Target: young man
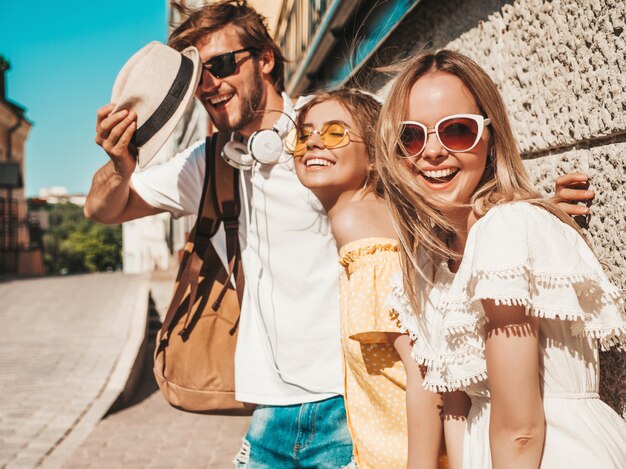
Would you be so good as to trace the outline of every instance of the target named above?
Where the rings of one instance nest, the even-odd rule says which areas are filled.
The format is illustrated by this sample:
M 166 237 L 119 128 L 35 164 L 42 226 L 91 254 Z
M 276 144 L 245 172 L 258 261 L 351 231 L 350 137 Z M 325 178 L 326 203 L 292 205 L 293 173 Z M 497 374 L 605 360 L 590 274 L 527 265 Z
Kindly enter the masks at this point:
M 254 467 L 319 467 L 338 468 L 349 464 L 352 457 L 352 443 L 348 432 L 342 395 L 343 381 L 339 330 L 337 253 L 327 220 L 315 197 L 298 182 L 289 153 L 283 153 L 276 165 L 255 165 L 252 170 L 243 172 L 246 182 L 242 197 L 240 232 L 243 265 L 246 281 L 235 362 L 236 399 L 261 405 L 255 410 L 247 436 L 237 463 Z M 287 129 L 295 116 L 291 101 L 283 92 L 283 56 L 265 29 L 262 16 L 241 2 L 228 1 L 208 5 L 195 13 L 172 34 L 170 45 L 180 51 L 190 45 L 196 46 L 205 65 L 196 96 L 203 104 L 217 129 L 235 133 L 246 139 L 258 129 Z M 202 193 L 205 168 L 204 142 L 192 146 L 166 163 L 135 174 L 136 161 L 128 146 L 135 128 L 133 111 L 109 114 L 114 106 L 110 104 L 98 110 L 96 142 L 104 148 L 111 160 L 96 173 L 85 208 L 87 217 L 105 223 L 118 223 L 168 210 L 175 215 L 196 214 Z
M 343 381 L 339 333 L 337 252 L 326 217 L 314 196 L 299 183 L 288 154 L 284 152 L 276 165 L 255 165 L 251 171 L 244 171 L 243 206 L 240 227 L 242 259 L 246 282 L 235 363 L 237 400 L 257 404 L 242 450 L 235 462 L 240 467 L 299 467 L 336 468 L 351 464 L 352 443 L 348 432 L 342 395 Z M 281 51 L 268 34 L 262 17 L 242 1 L 225 1 L 208 5 L 197 11 L 172 34 L 170 45 L 180 51 L 190 45 L 196 46 L 205 65 L 196 96 L 203 104 L 217 129 L 237 134 L 245 139 L 261 128 L 283 130 L 290 126 L 294 113 L 291 101 L 283 92 L 284 69 Z M 134 111 L 111 114 L 113 103 L 98 109 L 96 141 L 112 159 L 95 174 L 85 208 L 86 217 L 104 223 L 118 223 L 166 211 L 175 215 L 196 214 L 202 193 L 205 168 L 204 142 L 192 146 L 166 163 L 135 174 L 136 160 L 129 148 L 130 139 L 136 128 Z M 577 174 L 557 180 L 557 188 L 565 197 L 576 198 L 581 194 L 566 192 L 568 184 L 577 182 Z

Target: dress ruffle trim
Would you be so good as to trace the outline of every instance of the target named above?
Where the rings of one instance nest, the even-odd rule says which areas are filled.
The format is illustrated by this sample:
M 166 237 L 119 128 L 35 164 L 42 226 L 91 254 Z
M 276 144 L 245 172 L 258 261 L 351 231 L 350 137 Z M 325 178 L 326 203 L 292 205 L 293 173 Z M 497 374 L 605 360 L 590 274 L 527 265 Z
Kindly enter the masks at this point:
M 485 326 L 487 319 L 480 300 L 491 299 L 497 304 L 524 306 L 527 316 L 568 322 L 572 335 L 596 339 L 600 348 L 606 350 L 614 346 L 626 350 L 626 317 L 624 292 L 611 284 L 591 250 L 574 230 L 546 211 L 526 203 L 514 203 L 494 208 L 470 230 L 462 263 L 456 274 L 451 274 L 444 262 L 436 271 L 452 278 L 435 283 L 432 306 L 417 317 L 411 309 L 400 275 L 394 276 L 392 293 L 388 304 L 398 312 L 402 329 L 408 332 L 414 343 L 412 355 L 417 362 L 429 367 L 423 384 L 429 390 L 443 392 L 466 388 L 486 380 L 485 341 Z
M 626 318 L 624 314 L 624 293 L 595 272 L 575 273 L 558 275 L 533 271 L 529 266 L 519 266 L 510 269 L 499 271 L 474 270 L 467 281 L 462 282 L 463 288 L 460 294 L 449 293 L 444 301 L 447 316 L 444 325 L 444 333 L 451 337 L 462 335 L 480 328 L 486 320 L 482 308 L 478 308 L 476 303 L 484 299 L 493 299 L 497 305 L 525 306 L 527 315 L 534 317 L 570 321 L 573 335 L 585 335 L 599 340 L 600 347 L 604 350 L 626 341 Z M 489 292 L 475 293 L 476 285 L 494 280 L 517 280 L 527 281 L 530 286 L 529 291 L 520 296 L 507 292 L 490 293 L 488 287 L 483 289 Z M 570 304 L 549 305 L 550 299 L 545 297 L 556 295 L 562 299 L 570 299 Z
M 412 341 L 417 340 L 416 327 L 416 318 L 405 290 L 404 288 L 402 272 L 399 271 L 392 275 L 391 284 L 391 292 L 386 301 L 386 306 L 397 313 L 401 332 L 408 334 Z
M 474 384 L 477 384 L 487 380 L 487 374 L 486 367 L 473 375 L 462 378 L 438 379 L 434 379 L 429 375 L 432 375 L 432 371 L 426 375 L 423 382 L 423 386 L 426 390 L 439 393 L 446 392 L 451 392 L 465 389 Z
M 418 332 L 418 319 L 414 312 L 404 288 L 402 271 L 398 271 L 393 276 L 391 280 L 391 292 L 387 300 L 387 306 L 397 314 L 401 332 L 408 334 L 413 344 L 411 351 L 411 358 L 419 364 L 430 368 L 435 366 L 438 360 L 436 354 L 426 349 L 426 338 Z
M 487 376 L 484 352 L 484 329 L 487 319 L 479 301 L 492 298 L 497 304 L 525 306 L 527 315 L 540 318 L 557 319 L 571 322 L 572 334 L 576 336 L 582 335 L 597 339 L 602 350 L 609 350 L 613 345 L 625 350 L 626 336 L 626 323 L 624 319 L 624 297 L 619 289 L 603 281 L 596 273 L 553 276 L 533 273 L 527 266 L 500 272 L 474 271 L 465 283 L 462 295 L 449 296 L 443 301 L 446 312 L 442 329 L 448 345 L 446 355 L 433 363 L 433 370 L 427 375 L 424 383 L 427 389 L 442 392 L 462 389 L 485 380 Z M 516 296 L 502 292 L 490 294 L 489 289 L 482 285 L 480 295 L 474 292 L 479 282 L 494 279 L 517 279 L 530 280 L 532 294 Z M 573 293 L 578 300 L 575 304 L 559 307 L 541 304 L 542 296 L 547 288 L 554 290 L 549 294 L 572 298 Z

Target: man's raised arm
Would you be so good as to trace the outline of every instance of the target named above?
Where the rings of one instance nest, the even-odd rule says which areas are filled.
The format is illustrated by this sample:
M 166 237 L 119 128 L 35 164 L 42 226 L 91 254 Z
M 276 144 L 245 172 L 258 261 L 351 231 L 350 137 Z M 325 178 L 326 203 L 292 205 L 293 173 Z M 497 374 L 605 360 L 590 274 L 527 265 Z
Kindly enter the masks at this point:
M 83 212 L 87 218 L 105 224 L 114 224 L 162 212 L 146 203 L 133 189 L 131 181 L 131 176 L 135 169 L 136 163 L 136 157 L 131 144 L 131 138 L 136 128 L 136 115 L 134 111 L 123 110 L 110 115 L 115 104 L 108 104 L 98 110 L 95 142 L 105 150 L 111 160 L 95 173 Z
M 555 193 L 553 200 L 567 213 L 572 216 L 590 215 L 590 206 L 595 196 L 595 192 L 589 189 L 589 178 L 587 174 L 578 172 L 576 173 L 570 173 L 557 177 L 555 184 Z

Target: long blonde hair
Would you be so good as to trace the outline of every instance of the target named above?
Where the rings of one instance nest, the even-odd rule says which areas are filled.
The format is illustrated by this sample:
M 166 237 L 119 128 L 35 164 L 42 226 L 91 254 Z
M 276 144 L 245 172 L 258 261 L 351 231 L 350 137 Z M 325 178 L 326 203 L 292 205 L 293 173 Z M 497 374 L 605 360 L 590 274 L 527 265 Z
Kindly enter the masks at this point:
M 422 271 L 417 257 L 425 255 L 436 263 L 442 260 L 455 259 L 461 257 L 448 247 L 447 242 L 454 234 L 455 230 L 442 211 L 439 204 L 417 183 L 414 175 L 399 156 L 399 136 L 400 122 L 406 119 L 408 100 L 411 88 L 422 76 L 435 71 L 445 72 L 458 77 L 472 94 L 482 114 L 491 119 L 489 149 L 485 171 L 468 205 L 481 217 L 495 205 L 518 200 L 524 200 L 544 208 L 581 233 L 580 229 L 567 214 L 550 201 L 542 199 L 532 186 L 521 159 L 502 98 L 494 82 L 474 61 L 456 51 L 442 50 L 437 52 L 423 51 L 406 61 L 390 91 L 389 96 L 382 109 L 377 129 L 376 151 L 378 172 L 384 188 L 384 195 L 393 217 L 402 247 L 402 265 L 405 281 L 405 289 L 416 312 L 421 310 L 416 289 L 416 274 L 429 283 L 433 276 Z

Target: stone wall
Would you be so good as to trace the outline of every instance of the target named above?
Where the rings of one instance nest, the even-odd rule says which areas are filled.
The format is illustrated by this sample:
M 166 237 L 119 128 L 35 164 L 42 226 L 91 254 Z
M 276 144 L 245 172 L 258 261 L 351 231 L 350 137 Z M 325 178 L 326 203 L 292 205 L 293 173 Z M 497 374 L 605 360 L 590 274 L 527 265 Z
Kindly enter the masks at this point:
M 375 65 L 388 63 L 396 57 L 426 47 L 449 48 L 461 51 L 475 60 L 489 73 L 501 90 L 527 167 L 538 188 L 548 195 L 552 190 L 555 177 L 562 173 L 580 170 L 588 173 L 597 195 L 593 205 L 588 230 L 595 252 L 605 265 L 612 280 L 622 288 L 626 287 L 626 128 L 626 3 L 622 0 L 543 1 L 539 0 L 502 1 L 486 0 L 425 0 L 420 2 L 387 42 Z M 613 351 L 602 355 L 602 398 L 624 415 L 626 407 L 626 368 L 623 354 Z M 369 69 L 356 78 L 384 95 L 390 79 Z

